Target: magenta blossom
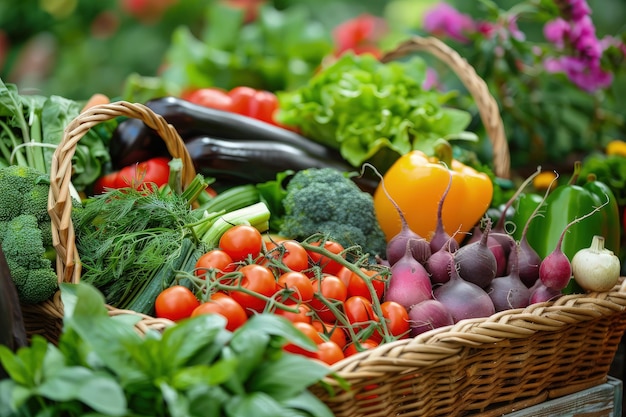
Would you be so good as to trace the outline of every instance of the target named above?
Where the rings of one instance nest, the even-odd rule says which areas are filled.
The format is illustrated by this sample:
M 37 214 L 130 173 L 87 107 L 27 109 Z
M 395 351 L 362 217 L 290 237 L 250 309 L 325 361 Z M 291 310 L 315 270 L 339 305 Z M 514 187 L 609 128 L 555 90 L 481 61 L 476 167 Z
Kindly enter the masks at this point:
M 563 19 L 559 17 L 550 21 L 545 24 L 543 29 L 544 37 L 550 42 L 554 44 L 559 48 L 563 48 L 565 43 L 565 39 L 569 37 L 570 27 L 569 23 Z
M 477 29 L 476 24 L 473 19 L 469 16 L 461 13 L 453 7 L 445 3 L 439 3 L 424 14 L 423 29 L 436 36 L 447 36 L 460 42 L 469 42 L 467 34 L 475 33 Z

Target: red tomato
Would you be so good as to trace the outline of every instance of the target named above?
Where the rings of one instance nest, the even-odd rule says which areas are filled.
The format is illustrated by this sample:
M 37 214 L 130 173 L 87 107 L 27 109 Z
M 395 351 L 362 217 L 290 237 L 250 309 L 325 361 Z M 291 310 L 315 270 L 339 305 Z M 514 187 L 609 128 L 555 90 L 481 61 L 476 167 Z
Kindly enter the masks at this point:
M 360 296 L 353 296 L 346 299 L 344 306 L 344 311 L 349 322 L 354 327 L 358 329 L 363 329 L 369 326 L 373 322 L 379 322 L 379 317 L 374 313 L 372 303 L 367 298 Z
M 182 95 L 182 98 L 199 105 L 215 109 L 226 111 L 233 111 L 233 101 L 227 92 L 221 89 L 208 87 L 210 88 L 201 88 Z
M 276 291 L 277 287 L 274 275 L 270 269 L 264 266 L 256 264 L 250 264 L 240 267 L 238 270 L 242 275 L 241 279 L 237 280 L 235 285 L 239 285 L 249 291 L 252 291 L 260 295 L 267 297 L 271 297 Z M 242 291 L 234 290 L 230 292 L 231 297 L 241 304 L 244 308 L 249 316 L 256 312 L 262 312 L 265 308 L 266 304 L 266 300 L 257 296 Z
M 318 294 L 309 303 L 321 320 L 331 323 L 336 321 L 337 319 L 334 312 L 321 300 L 324 299 L 335 304 L 341 304 L 347 299 L 347 288 L 343 282 L 338 277 L 331 275 L 325 275 L 315 282 L 314 283 L 314 288 Z
M 242 306 L 231 297 L 224 293 L 218 292 L 210 296 L 210 300 L 201 304 L 193 310 L 191 316 L 194 317 L 203 314 L 218 314 L 222 316 L 227 320 L 226 329 L 233 332 L 235 330 L 246 322 L 248 317 Z
M 204 277 L 207 272 L 212 271 L 215 273 L 215 277 L 218 278 L 227 273 L 234 271 L 237 265 L 233 261 L 231 257 L 224 250 L 215 249 L 207 252 L 201 256 L 196 263 L 195 268 L 196 268 L 195 273 L 198 276 Z
M 362 351 L 372 349 L 378 346 L 380 344 L 376 340 L 372 339 L 368 339 L 359 343 L 361 349 L 357 348 L 357 343 L 351 343 L 345 347 L 344 352 L 345 357 L 348 357 Z
M 318 344 L 317 358 L 322 361 L 329 365 L 331 365 L 345 358 L 344 354 L 341 347 L 332 341 L 325 341 Z
M 164 290 L 158 295 L 155 301 L 155 315 L 159 318 L 166 318 L 174 321 L 178 321 L 190 317 L 195 308 L 199 306 L 200 302 L 191 290 L 181 285 L 175 285 Z
M 107 187 L 116 189 L 128 187 L 132 187 L 138 190 L 145 188 L 145 184 L 152 183 L 161 186 L 168 183 L 169 177 L 169 158 L 161 157 L 156 157 L 149 160 L 128 166 L 123 168 L 119 171 L 100 177 L 94 184 L 93 190 L 94 194 L 100 194 L 106 191 Z
M 325 323 L 318 320 L 313 320 L 312 324 L 317 330 L 317 331 L 323 335 L 325 339 L 331 340 L 337 344 L 343 349 L 347 343 L 347 337 L 345 331 L 341 328 L 334 324 Z
M 274 313 L 278 315 L 282 316 L 286 318 L 292 322 L 299 322 L 312 323 L 311 308 L 305 304 L 287 303 L 286 304 L 284 304 L 288 306 L 296 309 L 300 312 L 297 313 L 285 310 L 277 307 Z
M 317 331 L 311 324 L 302 322 L 294 322 L 293 325 L 306 336 L 312 340 L 316 345 L 324 341 L 321 336 Z M 289 342 L 284 346 L 284 350 L 293 353 L 301 354 L 308 357 L 315 358 L 317 357 L 317 352 L 312 352 L 304 349 Z
M 361 296 L 367 298 L 370 302 L 373 301 L 371 293 L 368 284 L 362 277 L 355 273 L 351 273 L 348 283 L 348 297 L 355 296 Z M 378 277 L 376 271 L 365 269 L 367 268 L 361 268 L 362 271 L 371 278 L 369 281 L 373 287 L 378 296 L 378 300 L 381 300 L 385 289 L 385 284 L 380 275 Z
M 278 100 L 275 94 L 268 91 L 260 90 L 244 86 L 234 87 L 228 94 L 232 100 L 232 107 L 234 112 L 263 121 L 267 123 L 275 124 L 274 119 L 274 114 L 278 107 Z
M 390 301 L 386 301 L 381 304 L 381 311 L 384 318 L 386 319 L 389 332 L 394 336 L 404 338 L 409 337 L 410 323 L 408 313 L 405 307 L 396 302 Z
M 314 292 L 313 284 L 307 275 L 301 272 L 293 271 L 289 271 L 280 275 L 277 282 L 280 289 L 284 289 L 289 296 L 303 302 L 308 302 L 312 300 Z
M 236 262 L 245 260 L 250 256 L 254 259 L 258 256 L 262 248 L 263 240 L 261 233 L 257 229 L 250 225 L 240 224 L 232 227 L 225 232 L 221 237 L 219 241 L 219 248 L 225 251 Z
M 307 252 L 313 264 L 320 266 L 323 272 L 334 275 L 340 272 L 343 267 L 341 264 L 326 257 L 316 252 L 308 250 Z M 334 254 L 340 254 L 344 249 L 342 245 L 336 242 L 329 240 L 324 241 L 324 248 Z M 312 242 L 311 244 L 316 246 L 320 246 L 322 242 Z
M 265 255 L 267 262 L 270 266 L 272 262 L 280 262 L 289 269 L 293 271 L 303 271 L 308 268 L 308 255 L 306 251 L 299 242 L 292 240 L 285 240 L 277 243 L 271 242 L 266 242 L 266 250 Z

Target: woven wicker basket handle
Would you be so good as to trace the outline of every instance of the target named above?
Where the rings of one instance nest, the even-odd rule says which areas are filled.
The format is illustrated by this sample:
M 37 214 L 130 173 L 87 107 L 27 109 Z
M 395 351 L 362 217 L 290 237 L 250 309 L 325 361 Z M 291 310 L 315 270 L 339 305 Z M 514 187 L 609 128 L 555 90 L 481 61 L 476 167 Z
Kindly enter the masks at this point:
M 95 106 L 90 108 L 79 115 L 66 126 L 63 137 L 52 158 L 50 173 L 50 179 L 51 183 L 48 204 L 48 211 L 51 218 L 53 245 L 57 254 L 56 269 L 59 282 L 79 283 L 81 272 L 80 258 L 75 243 L 75 233 L 71 218 L 72 204 L 70 194 L 70 187 L 72 172 L 72 161 L 78 142 L 91 128 L 100 123 L 121 116 L 140 119 L 149 127 L 155 130 L 164 141 L 171 156 L 182 160 L 183 164 L 182 178 L 183 188 L 192 181 L 196 174 L 193 162 L 183 142 L 175 128 L 166 122 L 164 118 L 142 104 L 121 101 Z
M 453 49 L 438 39 L 433 37 L 422 38 L 416 36 L 402 43 L 395 49 L 387 53 L 381 58 L 381 62 L 388 62 L 408 55 L 414 52 L 424 51 L 429 53 L 443 62 L 454 72 L 475 100 L 482 121 L 492 145 L 493 153 L 494 170 L 496 175 L 503 178 L 510 178 L 510 156 L 503 123 L 497 102 L 491 94 L 484 80 L 479 76 L 471 65 Z

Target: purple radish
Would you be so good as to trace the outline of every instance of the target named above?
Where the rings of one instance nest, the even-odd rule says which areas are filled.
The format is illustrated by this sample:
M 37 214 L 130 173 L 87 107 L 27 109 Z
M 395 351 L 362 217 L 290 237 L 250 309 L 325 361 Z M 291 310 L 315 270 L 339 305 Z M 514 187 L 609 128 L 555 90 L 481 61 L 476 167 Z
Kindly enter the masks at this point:
M 458 273 L 465 280 L 477 285 L 482 288 L 486 288 L 496 276 L 497 266 L 497 261 L 492 251 L 488 248 L 487 244 L 491 226 L 491 220 L 487 218 L 486 226 L 479 241 L 462 246 L 454 253 L 455 263 L 459 269 Z
M 510 271 L 508 275 L 501 277 L 497 277 L 493 279 L 487 291 L 493 302 L 496 312 L 517 308 L 522 308 L 528 306 L 531 294 L 530 290 L 521 280 L 519 276 L 519 272 L 518 255 L 520 250 L 517 244 L 510 251 L 509 257 Z
M 523 181 L 511 198 L 507 202 L 502 210 L 501 215 L 497 223 L 493 226 L 493 230 L 494 236 L 500 243 L 505 251 L 507 251 L 511 249 L 506 240 L 504 240 L 504 235 L 508 235 L 506 228 L 506 214 L 511 205 L 516 201 L 519 196 L 523 191 L 533 180 L 541 171 L 541 169 L 539 166 L 536 171 Z M 508 257 L 508 251 L 504 254 Z
M 451 268 L 454 264 L 454 257 L 448 242 L 437 251 L 432 254 L 428 259 L 425 265 L 426 269 L 430 275 L 432 285 L 443 284 L 449 280 Z M 452 236 L 449 241 L 453 241 Z
M 495 313 L 495 307 L 489 295 L 480 287 L 473 283 L 467 281 L 460 277 L 456 265 L 451 270 L 450 279 L 448 282 L 434 289 L 433 298 L 441 302 L 449 311 L 455 323 L 461 320 L 471 318 L 487 317 Z
M 449 251 L 454 252 L 460 247 L 456 240 L 451 240 L 451 236 L 445 231 L 442 218 L 443 206 L 452 184 L 452 175 L 449 170 L 449 181 L 447 186 L 438 203 L 437 214 L 436 213 L 437 219 L 436 228 L 430 240 L 430 247 L 431 253 L 435 253 L 446 244 L 450 247 Z
M 390 267 L 390 275 L 384 298 L 387 301 L 394 301 L 402 305 L 408 310 L 414 305 L 428 299 L 432 299 L 432 288 L 429 275 L 424 266 L 414 258 L 411 252 L 411 242 L 407 240 L 404 256 Z
M 572 276 L 572 268 L 571 263 L 567 256 L 562 252 L 562 244 L 565 234 L 570 227 L 575 224 L 596 213 L 610 202 L 607 195 L 607 201 L 590 212 L 580 217 L 573 220 L 565 226 L 557 242 L 555 249 L 542 260 L 539 269 L 539 278 L 546 287 L 558 290 L 561 290 L 567 286 Z
M 415 337 L 418 335 L 430 330 L 441 327 L 454 324 L 452 316 L 446 307 L 439 301 L 433 299 L 422 301 L 422 302 L 413 306 L 408 313 L 410 326 L 410 337 Z
M 562 294 L 560 290 L 553 289 L 545 286 L 541 281 L 542 280 L 537 280 L 535 284 L 530 288 L 531 294 L 529 301 L 529 304 L 532 304 L 542 302 L 553 301 L 559 298 Z
M 548 196 L 551 189 L 556 180 L 558 179 L 559 175 L 555 172 L 555 177 L 550 184 L 543 197 L 541 204 L 538 205 L 531 214 L 525 224 L 520 238 L 519 245 L 520 250 L 518 258 L 519 272 L 520 278 L 525 285 L 530 288 L 539 280 L 539 271 L 541 262 L 541 258 L 528 242 L 527 235 L 531 221 L 538 215 L 540 209 Z

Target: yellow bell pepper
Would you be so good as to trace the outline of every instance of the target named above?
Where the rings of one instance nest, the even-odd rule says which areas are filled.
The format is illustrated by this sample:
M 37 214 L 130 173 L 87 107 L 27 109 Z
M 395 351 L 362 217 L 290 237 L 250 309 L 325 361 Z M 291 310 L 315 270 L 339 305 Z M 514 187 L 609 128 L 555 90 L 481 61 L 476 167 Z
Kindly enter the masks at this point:
M 461 242 L 472 228 L 482 217 L 490 206 L 493 194 L 493 183 L 488 176 L 452 158 L 441 157 L 449 162 L 445 165 L 438 157 L 430 157 L 421 151 L 415 150 L 400 157 L 383 176 L 384 185 L 392 199 L 399 205 L 412 231 L 430 241 L 436 228 L 438 205 L 452 175 L 452 183 L 442 209 L 442 220 L 446 233 L 454 235 L 457 242 Z M 397 211 L 379 184 L 374 194 L 374 205 L 377 218 L 388 241 L 401 230 L 401 222 Z

